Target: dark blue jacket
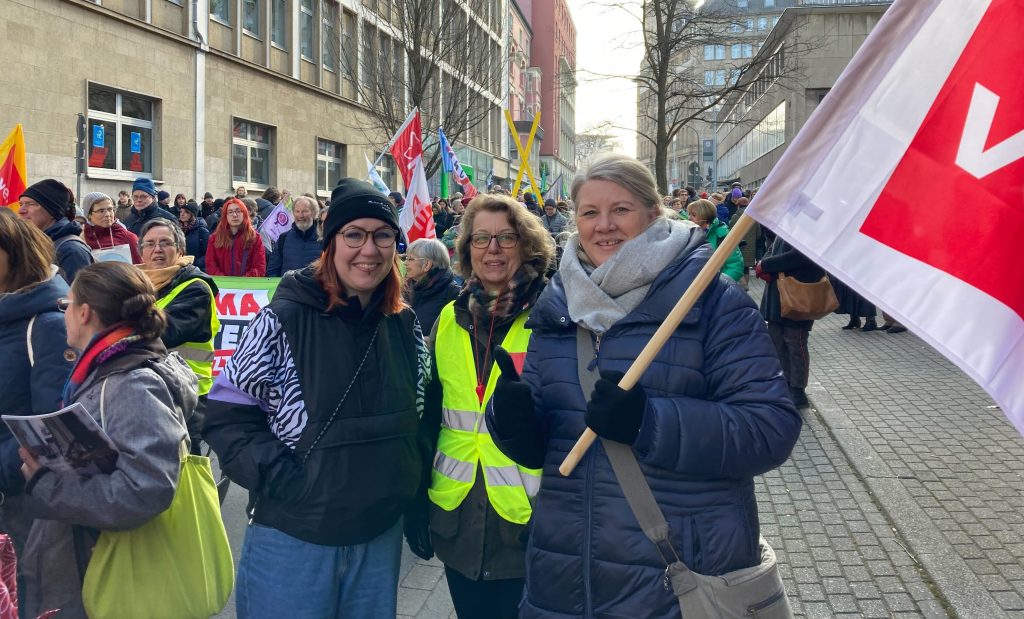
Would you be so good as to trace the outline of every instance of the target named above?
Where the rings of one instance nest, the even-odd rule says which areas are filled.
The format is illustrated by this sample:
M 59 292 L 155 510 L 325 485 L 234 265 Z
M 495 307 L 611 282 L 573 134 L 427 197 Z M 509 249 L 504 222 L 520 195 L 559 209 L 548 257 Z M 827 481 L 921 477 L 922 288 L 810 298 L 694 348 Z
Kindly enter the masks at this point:
M 669 524 L 674 546 L 687 566 L 701 573 L 716 575 L 757 564 L 759 529 L 753 477 L 779 466 L 788 458 L 801 426 L 766 327 L 751 299 L 739 288 L 719 277 L 700 299 L 639 381 L 647 396 L 647 406 L 634 451 Z M 665 565 L 654 545 L 644 536 L 626 502 L 600 442 L 595 443 L 572 474 L 564 479 L 556 469 L 585 428 L 585 401 L 577 374 L 576 329 L 569 315 L 560 275 L 555 276 L 533 309 L 527 327 L 533 329 L 523 375 L 535 394 L 536 445 L 503 441 L 490 413 L 487 425 L 504 453 L 530 467 L 543 462 L 543 477 L 527 551 L 527 583 L 520 618 L 616 617 L 679 618 L 679 608 L 672 594 L 662 587 Z M 606 332 L 600 342 L 598 368 L 625 372 L 711 255 L 699 229 L 694 229 L 693 239 L 677 260 L 658 276 L 643 303 Z
M 82 231 L 81 225 L 62 217 L 45 230 L 45 234 L 53 241 L 55 248 L 55 263 L 58 267 L 60 275 L 66 282 L 71 283 L 79 270 L 95 262 L 91 249 L 81 237 Z
M 321 256 L 322 249 L 321 242 L 318 238 L 316 225 L 311 226 L 306 232 L 300 230 L 293 224 L 292 228 L 281 235 L 274 244 L 272 252 L 268 257 L 267 276 L 280 276 L 289 271 L 302 269 Z
M 185 234 L 186 246 L 186 255 L 194 256 L 194 265 L 201 270 L 205 270 L 206 254 L 210 232 L 205 221 L 201 218 L 197 218 L 197 225 L 191 230 Z
M 53 412 L 60 408 L 63 388 L 71 371 L 72 364 L 64 359 L 64 353 L 68 348 L 63 314 L 57 310 L 57 299 L 68 295 L 68 286 L 59 275 L 54 275 L 51 279 L 32 287 L 11 293 L 0 293 L 0 412 L 10 415 L 27 415 Z M 25 483 L 20 471 L 21 461 L 17 453 L 18 445 L 5 424 L 0 423 L 0 491 L 7 494 L 18 493 Z M 28 351 L 28 324 L 34 316 L 31 335 L 34 363 L 30 363 Z

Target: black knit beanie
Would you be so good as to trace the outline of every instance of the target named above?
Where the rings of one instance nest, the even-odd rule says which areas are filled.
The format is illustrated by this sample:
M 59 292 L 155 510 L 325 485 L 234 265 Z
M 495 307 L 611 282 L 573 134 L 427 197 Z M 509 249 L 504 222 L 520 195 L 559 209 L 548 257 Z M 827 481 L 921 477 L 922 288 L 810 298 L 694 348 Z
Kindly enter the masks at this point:
M 19 197 L 23 196 L 28 197 L 40 204 L 55 221 L 65 217 L 72 195 L 69 189 L 62 183 L 54 179 L 45 179 L 28 187 Z
M 323 226 L 323 238 L 322 245 L 325 250 L 332 239 L 347 223 L 360 218 L 372 218 L 382 220 L 401 234 L 397 209 L 385 195 L 370 184 L 354 178 L 342 178 L 332 192 L 327 217 Z

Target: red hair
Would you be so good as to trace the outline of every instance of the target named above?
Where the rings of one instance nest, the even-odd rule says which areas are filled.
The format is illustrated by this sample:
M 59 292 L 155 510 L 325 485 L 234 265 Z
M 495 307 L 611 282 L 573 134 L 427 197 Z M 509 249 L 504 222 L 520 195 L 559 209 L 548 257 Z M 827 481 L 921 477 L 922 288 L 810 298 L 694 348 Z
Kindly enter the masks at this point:
M 241 209 L 243 220 L 239 232 L 242 236 L 244 246 L 248 247 L 257 237 L 257 232 L 252 226 L 248 209 L 242 201 L 236 198 L 231 198 L 223 204 L 221 212 L 221 220 L 214 233 L 214 243 L 215 247 L 223 249 L 232 246 L 233 240 L 230 227 L 227 221 L 227 211 L 230 205 L 235 204 Z
M 334 262 L 336 250 L 337 236 L 335 236 L 313 266 L 316 280 L 328 295 L 328 312 L 347 305 L 345 298 L 347 293 L 337 273 Z M 403 279 L 399 266 L 399 260 L 397 250 L 392 262 L 390 271 L 378 287 L 383 287 L 383 297 L 381 301 L 381 312 L 385 315 L 395 314 L 407 307 L 402 295 Z M 373 242 L 371 238 L 366 242 Z

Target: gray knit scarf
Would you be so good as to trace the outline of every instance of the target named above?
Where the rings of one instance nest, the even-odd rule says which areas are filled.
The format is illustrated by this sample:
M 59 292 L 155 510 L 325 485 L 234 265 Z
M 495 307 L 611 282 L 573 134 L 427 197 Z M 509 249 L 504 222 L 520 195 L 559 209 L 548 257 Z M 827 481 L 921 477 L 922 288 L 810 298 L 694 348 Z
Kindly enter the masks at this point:
M 694 226 L 688 222 L 674 221 L 659 216 L 643 233 L 624 243 L 614 255 L 596 269 L 579 246 L 578 233 L 574 233 L 566 245 L 559 269 L 567 300 L 570 317 L 573 321 L 598 334 L 602 334 L 639 305 L 644 298 L 657 275 L 677 258 L 689 241 Z

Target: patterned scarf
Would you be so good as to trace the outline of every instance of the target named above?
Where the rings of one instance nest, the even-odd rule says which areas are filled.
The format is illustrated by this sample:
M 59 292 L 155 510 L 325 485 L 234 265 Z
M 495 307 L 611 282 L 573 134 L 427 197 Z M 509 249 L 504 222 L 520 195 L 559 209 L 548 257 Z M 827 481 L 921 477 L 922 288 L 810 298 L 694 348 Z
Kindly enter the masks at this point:
M 179 224 L 184 233 L 186 234 L 196 228 L 198 224 L 198 219 L 194 216 L 189 222 L 184 222 L 178 221 Z
M 96 367 L 122 354 L 134 343 L 142 339 L 130 326 L 122 325 L 116 325 L 97 334 L 87 345 L 73 369 L 63 391 L 63 401 L 66 406 L 77 390 Z
M 489 293 L 475 275 L 467 283 L 467 291 L 469 295 L 468 306 L 470 313 L 480 321 L 502 321 L 513 318 L 533 304 L 543 288 L 545 281 L 534 265 L 524 262 L 502 290 L 498 293 Z

